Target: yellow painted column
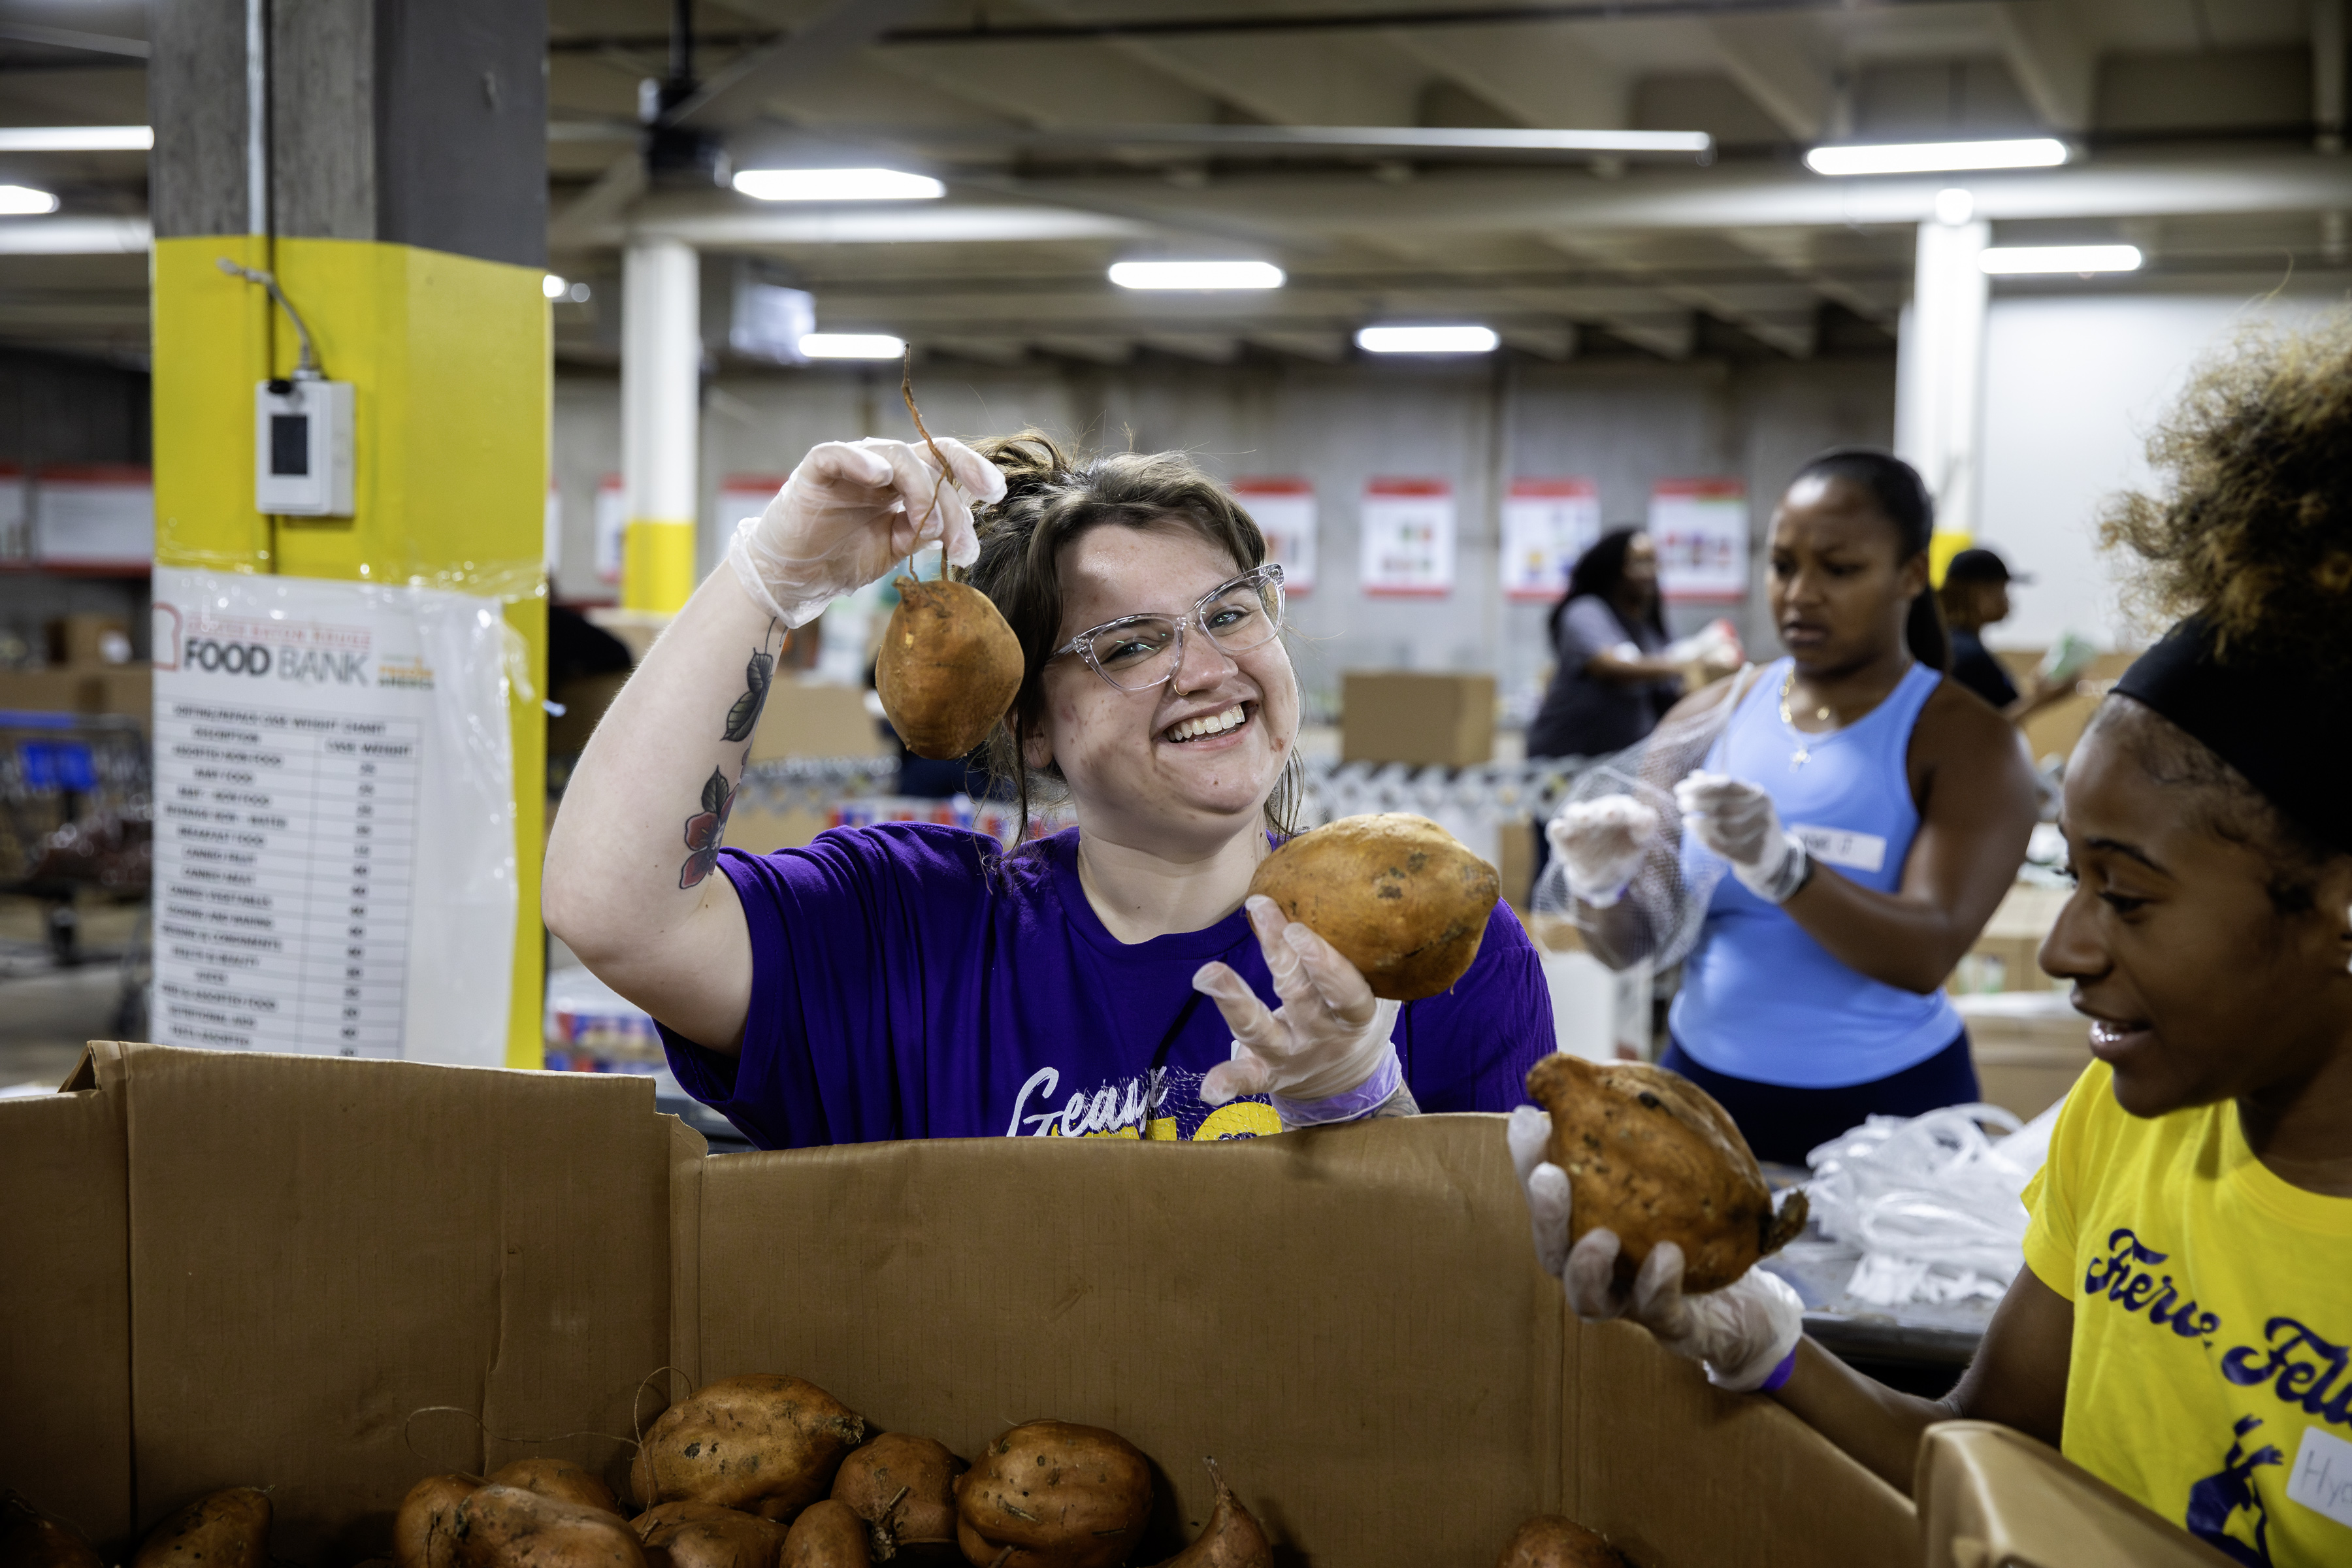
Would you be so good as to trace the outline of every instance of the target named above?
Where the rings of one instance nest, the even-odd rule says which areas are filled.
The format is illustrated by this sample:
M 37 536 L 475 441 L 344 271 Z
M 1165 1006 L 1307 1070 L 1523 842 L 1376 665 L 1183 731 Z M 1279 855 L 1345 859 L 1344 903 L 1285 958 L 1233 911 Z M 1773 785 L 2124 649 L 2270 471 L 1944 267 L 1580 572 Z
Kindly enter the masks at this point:
M 393 242 L 286 237 L 200 236 L 158 239 L 152 262 L 156 561 L 161 565 L 436 587 L 502 598 L 509 636 L 509 725 L 514 774 L 518 916 L 506 1058 L 511 1067 L 541 1065 L 544 949 L 538 884 L 543 857 L 546 615 L 543 534 L 551 394 L 551 334 L 541 269 Z M 331 375 L 355 385 L 355 515 L 348 519 L 271 518 L 254 510 L 254 385 L 293 370 L 296 342 L 262 290 L 217 270 L 220 258 L 274 271 L 307 321 Z

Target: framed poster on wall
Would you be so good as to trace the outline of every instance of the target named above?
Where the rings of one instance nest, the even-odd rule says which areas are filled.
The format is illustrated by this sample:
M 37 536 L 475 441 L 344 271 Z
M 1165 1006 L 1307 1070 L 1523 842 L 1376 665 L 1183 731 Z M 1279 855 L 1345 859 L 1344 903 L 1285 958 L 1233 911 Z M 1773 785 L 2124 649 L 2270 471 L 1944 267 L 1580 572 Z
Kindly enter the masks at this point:
M 1727 479 L 1661 479 L 1654 487 L 1647 528 L 1658 549 L 1661 593 L 1668 602 L 1735 602 L 1746 598 L 1748 587 L 1748 515 L 1743 482 Z
M 1284 586 L 1288 595 L 1304 595 L 1312 591 L 1317 573 L 1318 504 L 1310 481 L 1296 477 L 1244 477 L 1232 481 L 1231 491 L 1265 535 L 1269 560 L 1284 567 Z
M 1444 596 L 1451 593 L 1454 579 L 1456 540 L 1456 506 L 1449 479 L 1428 478 L 1375 478 L 1367 483 L 1360 511 L 1361 589 L 1374 596 Z
M 1502 508 L 1500 571 L 1506 595 L 1515 600 L 1554 601 L 1565 591 L 1573 563 L 1599 539 L 1602 528 L 1597 486 L 1591 479 L 1572 478 L 1524 478 L 1512 480 Z

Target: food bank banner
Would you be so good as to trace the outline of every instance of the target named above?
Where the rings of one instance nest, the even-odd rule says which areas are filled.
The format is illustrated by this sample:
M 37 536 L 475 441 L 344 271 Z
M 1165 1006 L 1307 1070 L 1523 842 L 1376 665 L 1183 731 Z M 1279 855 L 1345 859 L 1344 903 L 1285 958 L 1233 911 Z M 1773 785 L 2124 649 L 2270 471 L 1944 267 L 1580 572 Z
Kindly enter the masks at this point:
M 1442 479 L 1378 478 L 1366 484 L 1360 514 L 1361 589 L 1368 595 L 1379 596 L 1443 596 L 1450 594 L 1455 576 L 1456 510 L 1450 482 Z
M 517 896 L 504 622 L 499 600 L 426 589 L 157 567 L 154 574 L 154 1026 L 158 1041 L 173 1045 L 504 1066 Z
M 1302 478 L 1237 478 L 1231 486 L 1234 497 L 1257 523 L 1267 541 L 1269 560 L 1283 566 L 1285 592 L 1295 595 L 1312 592 L 1317 574 L 1318 507 L 1311 483 Z
M 1743 484 L 1736 479 L 1662 479 L 1654 488 L 1647 526 L 1658 550 L 1661 594 L 1670 602 L 1726 602 L 1745 599 L 1748 589 L 1748 517 Z
M 1564 594 L 1574 562 L 1599 539 L 1601 531 L 1600 504 L 1595 482 L 1582 478 L 1523 478 L 1512 481 L 1502 510 L 1501 583 L 1509 599 L 1551 601 Z

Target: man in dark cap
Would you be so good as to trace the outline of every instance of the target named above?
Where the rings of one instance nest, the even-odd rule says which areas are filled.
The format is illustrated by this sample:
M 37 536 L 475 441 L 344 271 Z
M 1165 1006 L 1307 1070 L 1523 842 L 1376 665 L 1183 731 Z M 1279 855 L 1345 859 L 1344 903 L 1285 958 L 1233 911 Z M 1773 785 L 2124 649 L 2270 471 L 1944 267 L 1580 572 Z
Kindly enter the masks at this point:
M 2011 612 L 2008 584 L 2032 579 L 2013 575 L 1999 554 L 1990 549 L 1969 548 L 1954 554 L 1947 567 L 1939 596 L 1949 635 L 1951 657 L 1948 673 L 2014 722 L 2068 694 L 2072 682 L 2047 683 L 2037 673 L 2027 677 L 2029 689 L 2021 694 L 2002 664 L 1983 645 L 1980 629 L 2006 618 Z

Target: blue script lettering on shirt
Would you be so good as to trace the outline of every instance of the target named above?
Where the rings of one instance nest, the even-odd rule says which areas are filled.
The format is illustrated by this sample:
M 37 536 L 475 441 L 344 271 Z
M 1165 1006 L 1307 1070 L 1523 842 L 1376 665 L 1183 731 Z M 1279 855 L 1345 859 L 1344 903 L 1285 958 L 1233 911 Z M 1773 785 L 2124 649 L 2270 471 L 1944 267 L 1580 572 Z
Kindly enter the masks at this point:
M 2270 1319 L 2263 1328 L 2268 1350 L 2250 1344 L 2232 1349 L 2221 1359 L 2221 1371 L 2231 1384 L 2248 1386 L 2270 1384 L 2276 1396 L 2332 1425 L 2352 1425 L 2352 1381 L 2345 1378 L 2348 1359 L 2347 1347 L 2323 1338 L 2295 1318 L 2282 1316 Z
M 2170 1274 L 2156 1275 L 2134 1265 L 2162 1265 L 2170 1255 L 2144 1247 L 2130 1228 L 2116 1229 L 2108 1237 L 2109 1256 L 2094 1261 L 2085 1273 L 2084 1289 L 2087 1296 L 2104 1295 L 2130 1312 L 2145 1311 L 2151 1323 L 2168 1327 L 2182 1339 L 2203 1339 L 2220 1330 L 2218 1314 L 2200 1310 L 2194 1299 L 2181 1300 Z

